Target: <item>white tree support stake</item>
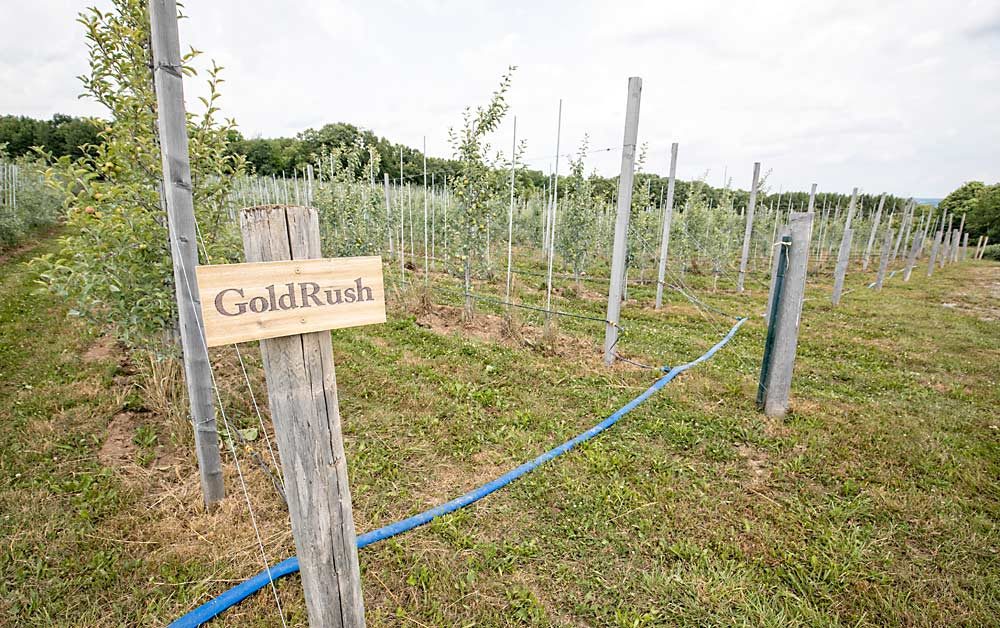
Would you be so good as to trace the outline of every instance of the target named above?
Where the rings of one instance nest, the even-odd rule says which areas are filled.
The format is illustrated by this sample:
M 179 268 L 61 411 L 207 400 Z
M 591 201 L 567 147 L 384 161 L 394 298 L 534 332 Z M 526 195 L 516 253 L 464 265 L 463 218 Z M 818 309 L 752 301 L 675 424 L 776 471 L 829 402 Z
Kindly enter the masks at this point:
M 198 256 L 182 77 L 176 1 L 172 0 L 150 0 L 149 7 L 153 56 L 153 74 L 156 94 L 163 177 L 160 193 L 167 215 L 187 391 L 190 401 L 195 443 L 204 502 L 210 507 L 222 500 L 225 496 L 212 387 L 211 366 L 204 338 L 196 271 Z
M 845 225 L 836 263 L 834 277 L 834 285 L 831 297 L 831 301 L 834 306 L 838 305 L 842 295 L 845 278 L 850 258 L 850 254 L 853 232 L 851 228 L 851 224 L 856 207 L 857 195 L 857 188 L 855 187 L 852 191 L 851 199 L 845 221 Z
M 742 248 L 741 258 L 737 280 L 737 292 L 743 292 L 753 226 L 756 199 L 760 168 L 760 162 L 754 162 L 752 184 L 750 192 L 746 215 L 746 225 Z M 780 210 L 780 198 L 779 200 L 779 212 Z
M 875 284 L 875 290 L 882 290 L 888 267 L 893 243 L 894 232 L 891 227 L 886 229 L 885 235 L 883 241 L 879 267 Z
M 423 225 L 424 267 L 425 285 L 429 285 L 429 230 L 428 232 L 429 203 L 427 183 L 426 139 L 424 135 L 422 148 L 423 158 L 423 188 L 424 206 Z
M 271 414 L 282 464 L 293 534 L 300 566 L 310 626 L 363 628 L 365 621 L 355 531 L 342 434 L 331 336 L 328 330 L 260 340 Z M 274 262 L 282 260 L 307 260 L 321 257 L 318 215 L 312 208 L 271 206 L 245 209 L 240 217 L 247 262 Z M 307 291 L 303 287 L 301 301 L 305 303 Z M 385 299 L 380 285 L 377 296 Z M 358 286 L 358 292 L 371 289 Z M 333 305 L 348 308 L 352 305 Z
M 507 258 L 507 266 L 505 296 L 505 300 L 510 304 L 512 281 L 512 247 L 513 219 L 515 195 L 515 180 L 517 149 L 517 119 L 515 115 L 513 118 L 513 133 L 510 180 L 510 194 L 508 216 L 508 235 Z
M 961 238 L 964 230 L 964 226 L 967 214 L 963 213 L 957 233 L 957 237 L 954 243 L 952 253 L 952 261 L 956 262 L 960 261 L 960 253 L 959 248 L 961 245 Z
M 384 175 L 384 195 L 386 219 L 386 227 L 388 243 L 388 250 L 390 258 L 394 256 L 393 233 L 391 222 L 391 212 L 389 190 L 389 176 L 387 172 Z
M 922 247 L 922 240 L 923 236 L 921 231 L 916 231 L 914 234 L 906 264 L 903 276 L 903 281 L 908 283 L 913 269 L 916 264 L 917 257 Z
M 658 277 L 655 302 L 655 309 L 662 309 L 662 303 L 665 279 L 665 274 L 668 257 L 675 187 L 676 168 L 679 144 L 675 142 L 671 146 L 671 158 L 667 191 L 666 205 L 664 210 L 661 239 L 661 248 L 658 269 Z
M 936 258 L 940 252 L 943 236 L 943 230 L 938 230 L 935 235 L 935 239 L 930 253 L 929 262 L 927 273 L 928 278 L 932 276 L 934 270 Z
M 803 302 L 814 213 L 791 212 L 789 216 L 789 228 L 792 240 L 782 286 L 780 300 L 776 305 L 773 340 L 769 366 L 764 382 L 764 409 L 766 416 L 781 417 L 787 412 Z
M 948 224 L 946 229 L 942 235 L 942 247 L 939 253 L 939 267 L 942 269 L 951 258 L 951 252 L 952 240 L 954 233 L 952 226 L 953 224 L 954 214 L 950 214 L 948 218 Z
M 604 364 L 610 366 L 615 361 L 615 353 L 614 349 L 618 339 L 618 327 L 623 289 L 625 270 L 627 238 L 633 186 L 634 168 L 642 86 L 641 77 L 629 77 L 622 156 L 617 198 L 617 208 L 606 320 L 606 330 L 604 346 Z
M 879 203 L 873 221 L 871 230 L 862 261 L 862 271 L 867 271 L 869 265 L 870 257 L 880 223 L 885 200 L 884 192 L 880 197 Z
M 555 226 L 557 214 L 558 194 L 559 156 L 561 136 L 561 125 L 562 99 L 560 99 L 558 108 L 557 129 L 557 137 L 554 180 L 552 198 L 550 208 L 550 217 L 548 223 L 549 234 L 548 239 L 547 273 L 546 286 L 546 301 L 545 330 L 549 329 L 551 318 L 551 297 L 553 268 L 555 244 Z
M 908 239 L 912 223 L 912 211 L 913 205 L 912 201 L 908 201 L 904 207 L 903 214 L 903 220 L 897 235 L 896 242 L 893 249 L 891 260 L 894 263 L 899 253 L 902 242 Z

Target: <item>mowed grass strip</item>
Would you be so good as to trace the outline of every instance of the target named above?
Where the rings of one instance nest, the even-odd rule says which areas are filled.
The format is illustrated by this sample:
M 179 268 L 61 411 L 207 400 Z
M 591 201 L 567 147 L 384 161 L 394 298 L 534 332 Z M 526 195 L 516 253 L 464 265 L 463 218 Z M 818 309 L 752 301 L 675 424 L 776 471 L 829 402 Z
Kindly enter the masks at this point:
M 808 288 L 790 415 L 779 421 L 765 419 L 753 405 L 764 327 L 760 319 L 767 287 L 752 281 L 750 294 L 734 295 L 728 277 L 685 276 L 691 292 L 718 309 L 753 317 L 727 348 L 684 375 L 605 434 L 468 509 L 360 552 L 369 626 L 658 625 L 989 625 L 999 616 L 1000 392 L 999 264 L 950 265 L 928 281 L 919 267 L 906 285 L 897 274 L 880 294 L 863 288 L 871 278 L 852 272 L 842 308 L 829 307 L 827 275 Z M 129 362 L 71 319 L 59 299 L 35 293 L 35 276 L 23 262 L 53 246 L 49 240 L 0 265 L 0 531 L 0 623 L 31 625 L 161 625 L 263 568 L 230 455 L 225 454 L 230 497 L 217 512 L 203 513 L 189 436 L 171 413 L 182 407 L 176 374 Z M 334 332 L 334 347 L 358 530 L 367 531 L 451 498 L 580 433 L 650 385 L 657 374 L 625 365 L 600 367 L 601 323 L 560 319 L 554 346 L 539 339 L 539 315 L 522 311 L 513 341 L 499 337 L 498 307 L 480 303 L 478 323 L 465 328 L 444 304 L 460 305 L 459 297 L 439 291 L 434 312 L 394 302 L 387 325 Z M 621 353 L 649 365 L 675 364 L 692 359 L 719 340 L 733 321 L 700 309 L 674 291 L 664 312 L 652 311 L 652 285 L 631 287 Z M 264 473 L 242 452 L 240 458 L 271 562 L 294 554 L 286 513 Z M 232 426 L 250 430 L 258 423 L 231 348 L 212 353 Z M 264 592 L 219 618 L 218 625 L 269 626 L 278 624 L 273 594 Z M 554 299 L 560 309 L 603 316 L 600 285 L 577 291 L 564 280 Z M 295 575 L 277 583 L 278 595 L 292 626 L 306 623 L 299 579 Z M 543 303 L 538 277 L 518 278 L 518 299 Z M 266 400 L 256 348 L 244 348 L 257 398 Z M 270 460 L 260 434 L 249 446 Z

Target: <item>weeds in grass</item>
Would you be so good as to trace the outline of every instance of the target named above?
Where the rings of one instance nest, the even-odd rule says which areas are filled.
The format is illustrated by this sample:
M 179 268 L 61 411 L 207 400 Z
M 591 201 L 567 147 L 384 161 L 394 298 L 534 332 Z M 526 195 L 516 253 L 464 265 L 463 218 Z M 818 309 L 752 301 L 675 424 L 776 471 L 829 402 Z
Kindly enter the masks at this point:
M 1000 265 L 970 264 L 948 266 L 930 281 L 890 282 L 880 294 L 856 289 L 839 309 L 828 306 L 828 278 L 808 287 L 790 415 L 779 421 L 764 420 L 753 405 L 764 327 L 754 319 L 713 359 L 688 372 L 604 435 L 469 508 L 360 553 L 369 625 L 597 625 L 601 626 L 806 625 L 990 625 L 1000 612 L 997 590 L 998 432 L 995 426 L 998 316 L 982 295 L 1000 285 Z M 168 435 L 169 411 L 185 408 L 177 365 L 124 367 L 115 359 L 81 361 L 93 338 L 65 321 L 59 300 L 31 295 L 33 274 L 16 259 L 0 267 L 0 306 L 0 456 L 0 624 L 160 625 L 263 568 L 229 453 L 224 456 L 230 496 L 215 513 L 203 511 L 192 448 Z M 357 529 L 362 533 L 467 491 L 591 426 L 649 384 L 654 374 L 624 365 L 604 370 L 596 343 L 604 327 L 587 320 L 561 319 L 552 354 L 501 338 L 506 324 L 517 324 L 526 340 L 539 338 L 543 315 L 523 312 L 508 322 L 503 308 L 484 305 L 472 326 L 460 323 L 461 296 L 434 293 L 433 324 L 394 305 L 388 324 L 333 332 L 339 391 Z M 732 324 L 717 314 L 703 312 L 672 292 L 664 312 L 652 311 L 653 285 L 631 287 L 623 351 L 645 363 L 671 364 L 700 354 Z M 243 467 L 268 557 L 273 562 L 294 553 L 287 513 L 265 474 L 252 464 Z M 225 409 L 238 430 L 256 429 L 258 421 L 234 353 L 228 347 L 212 355 Z M 155 452 L 155 458 L 105 467 L 98 456 L 112 422 L 126 430 L 134 453 Z M 219 625 L 274 625 L 274 600 L 262 594 L 220 617 Z M 725 311 L 757 313 L 767 296 L 761 289 L 742 296 L 721 289 L 709 303 Z M 290 624 L 306 623 L 300 580 L 288 577 L 276 585 Z M 259 352 L 247 345 L 243 359 L 268 421 Z M 600 317 L 603 302 L 562 294 L 558 308 Z M 700 297 L 712 287 L 712 277 L 688 273 L 685 282 Z M 545 295 L 527 285 L 517 298 L 538 305 Z M 140 396 L 121 377 L 135 378 Z M 247 445 L 266 451 L 261 437 Z

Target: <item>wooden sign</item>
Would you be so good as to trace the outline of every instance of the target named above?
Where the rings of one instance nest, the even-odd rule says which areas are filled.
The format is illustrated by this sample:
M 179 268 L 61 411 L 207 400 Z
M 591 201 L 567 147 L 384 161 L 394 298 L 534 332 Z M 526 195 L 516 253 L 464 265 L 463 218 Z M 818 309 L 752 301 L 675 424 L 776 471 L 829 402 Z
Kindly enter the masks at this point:
M 317 259 L 202 266 L 196 268 L 207 345 L 211 347 L 241 342 L 386 322 L 385 299 L 381 257 L 376 256 L 326 259 Z

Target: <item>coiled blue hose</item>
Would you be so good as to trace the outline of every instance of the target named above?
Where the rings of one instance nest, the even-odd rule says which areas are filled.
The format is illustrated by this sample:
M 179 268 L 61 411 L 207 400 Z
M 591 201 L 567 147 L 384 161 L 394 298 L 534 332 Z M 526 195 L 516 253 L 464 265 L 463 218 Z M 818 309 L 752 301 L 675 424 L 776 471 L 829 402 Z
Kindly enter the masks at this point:
M 649 388 L 604 420 L 570 440 L 521 465 L 505 474 L 453 500 L 413 516 L 358 536 L 356 545 L 359 549 L 403 533 L 425 524 L 440 516 L 456 511 L 477 501 L 505 486 L 543 464 L 565 453 L 577 445 L 590 439 L 604 431 L 660 390 L 681 373 L 712 357 L 716 352 L 728 343 L 747 319 L 740 317 L 723 339 L 698 358 L 690 362 L 671 368 Z M 171 623 L 168 628 L 193 628 L 207 622 L 266 586 L 272 580 L 297 572 L 299 568 L 298 558 L 292 557 L 273 566 L 241 584 L 208 601 Z

